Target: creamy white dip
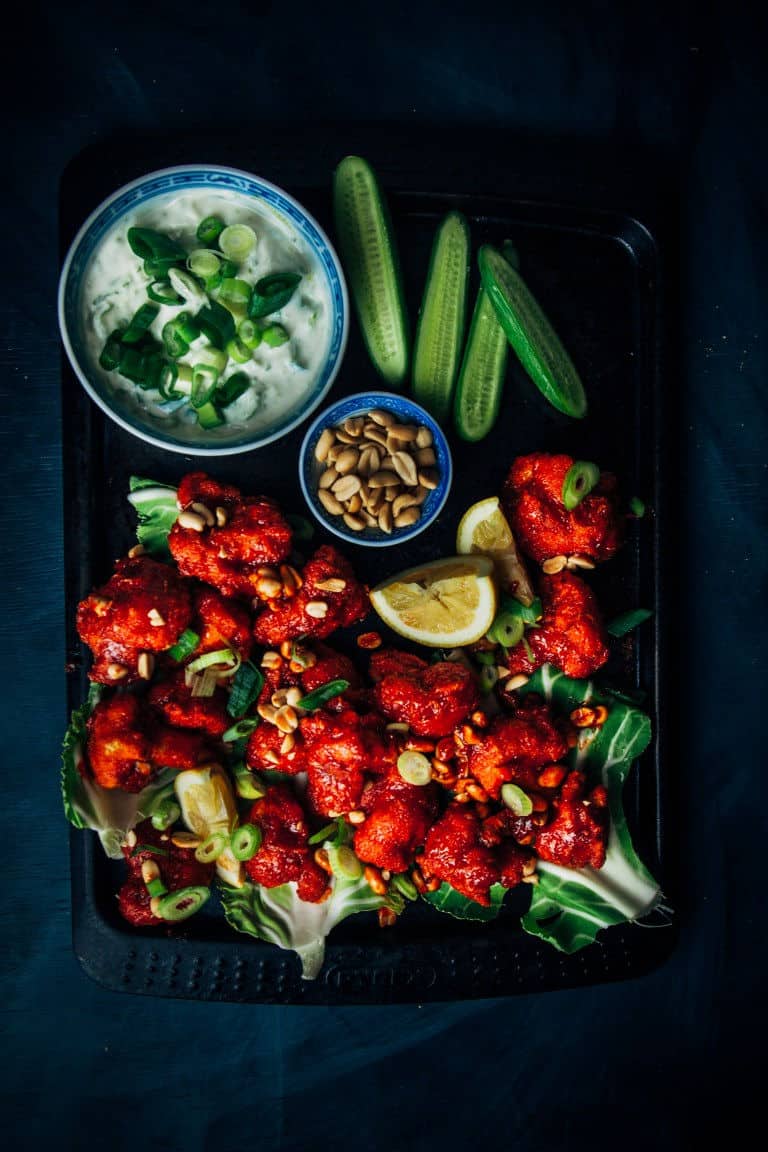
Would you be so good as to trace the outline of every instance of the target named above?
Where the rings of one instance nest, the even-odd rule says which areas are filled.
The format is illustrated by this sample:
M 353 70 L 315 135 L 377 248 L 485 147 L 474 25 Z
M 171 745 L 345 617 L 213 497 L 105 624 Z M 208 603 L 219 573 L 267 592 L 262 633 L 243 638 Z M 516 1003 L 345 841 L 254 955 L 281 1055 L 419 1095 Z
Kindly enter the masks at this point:
M 329 284 L 318 257 L 290 221 L 261 201 L 252 200 L 227 191 L 190 190 L 166 194 L 128 214 L 107 233 L 91 259 L 83 280 L 81 305 L 85 319 L 84 330 L 89 354 L 95 370 L 121 406 L 184 441 L 230 439 L 239 432 L 265 433 L 287 419 L 313 387 L 327 359 L 331 336 L 332 304 Z M 261 322 L 282 324 L 291 338 L 276 349 L 262 343 L 244 365 L 230 361 L 222 378 L 243 371 L 252 379 L 251 387 L 223 412 L 225 424 L 213 429 L 201 429 L 192 407 L 172 402 L 164 406 L 157 392 L 143 391 L 116 371 L 106 372 L 97 365 L 106 340 L 114 329 L 126 326 L 139 307 L 148 301 L 147 289 L 150 279 L 126 240 L 129 227 L 143 227 L 163 232 L 190 251 L 203 247 L 195 235 L 200 220 L 212 215 L 219 216 L 226 225 L 247 224 L 256 232 L 257 244 L 240 265 L 236 276 L 253 284 L 264 276 L 280 272 L 296 272 L 303 277 L 287 305 Z M 160 342 L 163 326 L 183 309 L 194 315 L 196 307 L 162 305 L 149 331 Z M 206 342 L 201 336 L 178 362 L 195 364 L 195 349 Z

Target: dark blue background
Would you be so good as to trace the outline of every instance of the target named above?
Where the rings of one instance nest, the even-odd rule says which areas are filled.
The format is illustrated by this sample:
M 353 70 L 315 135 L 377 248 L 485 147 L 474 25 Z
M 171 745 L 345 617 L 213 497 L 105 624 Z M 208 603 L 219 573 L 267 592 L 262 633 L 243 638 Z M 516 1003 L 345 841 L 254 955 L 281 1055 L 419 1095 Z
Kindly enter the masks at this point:
M 524 1149 L 687 1148 L 722 1125 L 735 1132 L 756 1107 L 765 948 L 763 862 L 766 827 L 761 681 L 766 582 L 766 188 L 762 124 L 764 39 L 739 4 L 716 6 L 577 4 L 184 5 L 176 2 L 110 11 L 106 5 L 23 6 L 20 29 L 7 41 L 3 228 L 2 383 L 4 736 L 2 795 L 3 1060 L 0 1116 L 19 1147 L 177 1149 L 222 1151 L 244 1147 L 292 1150 L 331 1145 L 418 1152 L 485 1141 Z M 54 303 L 58 270 L 57 193 L 63 167 L 87 144 L 125 129 L 171 131 L 236 121 L 249 140 L 279 137 L 282 119 L 323 124 L 341 119 L 423 126 L 427 164 L 430 123 L 452 124 L 458 137 L 480 124 L 498 125 L 500 145 L 513 147 L 516 136 L 652 148 L 679 200 L 680 304 L 673 321 L 678 350 L 664 383 L 681 400 L 671 475 L 681 507 L 677 554 L 683 585 L 672 636 L 680 673 L 668 703 L 682 735 L 676 764 L 685 799 L 679 833 L 685 860 L 680 944 L 670 960 L 650 977 L 617 985 L 484 1002 L 399 1008 L 299 1009 L 193 1003 L 115 995 L 87 981 L 71 951 L 67 834 L 58 796 L 58 746 L 65 716 L 59 348 Z

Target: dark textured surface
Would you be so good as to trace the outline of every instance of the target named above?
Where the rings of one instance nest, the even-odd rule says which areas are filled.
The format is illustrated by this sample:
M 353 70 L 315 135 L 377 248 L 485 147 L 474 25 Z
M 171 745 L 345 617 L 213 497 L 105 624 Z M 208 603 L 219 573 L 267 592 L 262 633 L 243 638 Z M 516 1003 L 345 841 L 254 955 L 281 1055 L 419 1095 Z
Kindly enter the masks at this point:
M 330 1142 L 402 1152 L 464 1147 L 481 1139 L 525 1149 L 691 1149 L 724 1130 L 730 1143 L 757 1109 L 762 1072 L 761 989 L 766 944 L 762 892 L 766 792 L 762 749 L 764 648 L 761 630 L 766 583 L 765 232 L 766 179 L 758 109 L 765 103 L 762 31 L 742 4 L 609 6 L 595 1 L 581 4 L 391 5 L 385 10 L 297 8 L 134 6 L 119 17 L 96 5 L 24 5 L 7 40 L 6 244 L 10 259 L 2 308 L 3 461 L 6 475 L 3 648 L 7 654 L 2 821 L 6 895 L 2 908 L 5 1052 L 1 1114 L 15 1147 L 226 1150 L 244 1145 L 294 1152 Z M 333 158 L 348 149 L 327 126 L 353 118 L 373 149 L 380 121 L 395 122 L 413 170 L 430 171 L 435 123 L 457 139 L 485 128 L 508 157 L 533 147 L 547 160 L 525 172 L 548 197 L 571 202 L 584 166 L 621 178 L 623 156 L 649 151 L 679 213 L 678 361 L 667 378 L 683 419 L 670 432 L 681 511 L 672 552 L 685 584 L 674 626 L 678 664 L 664 705 L 682 736 L 674 763 L 686 803 L 679 826 L 682 922 L 679 946 L 665 965 L 639 980 L 539 995 L 446 1005 L 329 1009 L 194 1003 L 111 993 L 86 979 L 71 948 L 67 835 L 57 792 L 58 741 L 65 714 L 63 541 L 59 349 L 53 304 L 58 266 L 57 195 L 64 167 L 90 142 L 118 132 L 165 132 L 236 119 L 249 147 L 272 149 L 292 139 L 287 121 L 306 121 Z M 176 980 L 199 979 L 180 954 Z M 302 185 L 301 156 L 285 182 Z

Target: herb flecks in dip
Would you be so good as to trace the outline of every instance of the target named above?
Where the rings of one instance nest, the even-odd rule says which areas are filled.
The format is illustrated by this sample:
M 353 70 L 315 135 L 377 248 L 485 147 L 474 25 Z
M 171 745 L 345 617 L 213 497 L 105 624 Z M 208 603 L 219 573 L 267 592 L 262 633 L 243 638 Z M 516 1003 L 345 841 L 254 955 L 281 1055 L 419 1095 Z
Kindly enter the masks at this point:
M 318 257 L 291 223 L 264 203 L 226 192 L 192 190 L 164 195 L 128 214 L 107 234 L 93 256 L 84 279 L 82 301 L 89 356 L 125 409 L 188 441 L 229 439 L 234 432 L 265 433 L 291 416 L 315 385 L 329 353 L 332 306 L 330 288 Z

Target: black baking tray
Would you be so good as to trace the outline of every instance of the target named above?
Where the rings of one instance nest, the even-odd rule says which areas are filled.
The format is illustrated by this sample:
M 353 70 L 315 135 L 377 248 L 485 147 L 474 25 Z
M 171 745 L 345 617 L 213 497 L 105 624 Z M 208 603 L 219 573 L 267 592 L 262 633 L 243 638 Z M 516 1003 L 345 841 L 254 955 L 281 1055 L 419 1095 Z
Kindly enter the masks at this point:
M 76 158 L 63 174 L 60 205 L 62 254 L 85 216 L 115 187 L 152 169 L 185 162 L 229 163 L 263 175 L 298 197 L 333 237 L 330 191 L 331 168 L 348 151 L 363 151 L 376 164 L 387 189 L 402 260 L 410 315 L 415 318 L 437 221 L 451 207 L 466 213 L 475 245 L 511 239 L 519 250 L 523 273 L 562 336 L 587 386 L 591 410 L 583 422 L 570 421 L 545 404 L 516 362 L 511 364 L 501 414 L 494 432 L 480 445 L 468 446 L 449 433 L 456 470 L 451 497 L 436 523 L 411 544 L 381 552 L 350 545 L 344 549 L 361 577 L 375 583 L 383 573 L 453 550 L 458 517 L 474 500 L 498 491 L 514 456 L 535 450 L 564 451 L 618 473 L 625 493 L 642 495 L 652 512 L 635 526 L 618 558 L 589 576 L 607 618 L 638 604 L 655 608 L 654 622 L 623 642 L 605 674 L 618 685 L 642 687 L 654 724 L 654 742 L 634 768 L 624 792 L 628 819 L 639 854 L 661 883 L 668 904 L 675 902 L 674 855 L 666 844 L 674 798 L 668 781 L 669 723 L 660 705 L 669 673 L 664 637 L 669 611 L 671 573 L 664 567 L 666 524 L 671 516 L 664 447 L 663 342 L 662 252 L 665 223 L 655 194 L 640 203 L 637 180 L 625 179 L 606 181 L 599 157 L 592 170 L 600 179 L 586 181 L 584 157 L 574 158 L 568 183 L 567 148 L 541 153 L 525 141 L 502 177 L 474 132 L 475 149 L 436 144 L 434 133 L 377 128 L 376 145 L 355 126 L 310 140 L 301 125 L 281 133 L 282 148 L 257 155 L 245 146 L 204 139 L 123 138 L 101 142 Z M 519 920 L 528 903 L 528 889 L 513 891 L 496 922 L 460 923 L 422 904 L 410 906 L 394 928 L 381 931 L 373 914 L 349 917 L 328 938 L 325 965 L 316 981 L 302 981 L 296 955 L 234 932 L 220 915 L 199 915 L 174 934 L 131 930 L 118 915 L 115 897 L 122 865 L 106 860 L 94 834 L 71 831 L 73 946 L 87 975 L 111 990 L 208 1000 L 310 1004 L 430 1002 L 559 989 L 641 976 L 662 962 L 674 947 L 677 931 L 674 914 L 654 932 L 636 924 L 603 931 L 597 943 L 569 957 L 521 931 Z M 87 692 L 87 657 L 74 628 L 76 605 L 135 541 L 134 516 L 125 498 L 131 473 L 171 483 L 196 466 L 252 492 L 272 493 L 288 511 L 305 511 L 298 486 L 298 449 L 307 424 L 266 449 L 213 460 L 168 453 L 131 437 L 94 407 L 63 358 L 67 668 L 69 705 L 77 708 Z M 347 356 L 328 401 L 378 384 L 353 319 Z M 557 175 L 556 196 L 543 178 L 542 156 Z M 313 546 L 326 540 L 318 529 Z

